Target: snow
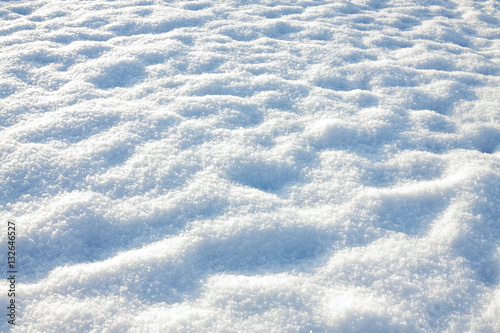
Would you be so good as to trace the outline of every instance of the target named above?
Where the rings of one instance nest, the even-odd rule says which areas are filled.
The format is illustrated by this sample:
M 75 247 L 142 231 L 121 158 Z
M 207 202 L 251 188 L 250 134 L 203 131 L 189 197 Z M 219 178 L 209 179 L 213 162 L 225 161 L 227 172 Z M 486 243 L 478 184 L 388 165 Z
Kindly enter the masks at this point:
M 499 332 L 500 303 L 500 6 L 497 1 L 443 0 L 275 1 L 271 0 L 180 1 L 140 0 L 60 1 L 37 0 L 0 2 L 0 217 L 17 222 L 18 316 L 15 327 L 2 320 L 0 331 L 32 332 Z M 6 275 L 7 237 L 2 236 L 0 243 Z M 8 288 L 4 278 L 0 301 L 6 307 Z

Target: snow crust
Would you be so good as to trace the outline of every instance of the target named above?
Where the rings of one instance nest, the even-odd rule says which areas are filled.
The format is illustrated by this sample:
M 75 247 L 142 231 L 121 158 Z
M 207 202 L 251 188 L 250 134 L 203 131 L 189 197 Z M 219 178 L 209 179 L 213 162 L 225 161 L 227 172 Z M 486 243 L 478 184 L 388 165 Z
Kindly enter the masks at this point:
M 13 332 L 500 332 L 500 5 L 497 1 L 442 0 L 290 1 L 285 0 L 165 1 L 133 0 L 103 1 L 58 1 L 38 0 L 0 2 L 0 217 L 17 221 L 20 314 Z M 7 302 L 5 278 L 0 293 L 1 305 Z M 6 257 L 7 239 L 1 236 L 1 255 Z M 12 329 L 3 319 L 0 331 Z

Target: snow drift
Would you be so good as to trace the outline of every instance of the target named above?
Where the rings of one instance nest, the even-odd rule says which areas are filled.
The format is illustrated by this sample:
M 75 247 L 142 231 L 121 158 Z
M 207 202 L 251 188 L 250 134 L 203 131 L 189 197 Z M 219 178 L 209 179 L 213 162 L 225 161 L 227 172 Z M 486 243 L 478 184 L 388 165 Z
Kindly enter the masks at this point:
M 0 5 L 0 217 L 16 221 L 18 229 L 19 310 L 15 328 L 2 321 L 2 331 L 30 332 L 499 332 L 500 307 L 500 5 L 494 1 L 445 0 L 297 1 L 153 1 L 34 1 L 3 1 Z M 3 235 L 0 244 L 6 265 L 7 239 Z M 1 291 L 1 304 L 7 304 L 7 294 Z

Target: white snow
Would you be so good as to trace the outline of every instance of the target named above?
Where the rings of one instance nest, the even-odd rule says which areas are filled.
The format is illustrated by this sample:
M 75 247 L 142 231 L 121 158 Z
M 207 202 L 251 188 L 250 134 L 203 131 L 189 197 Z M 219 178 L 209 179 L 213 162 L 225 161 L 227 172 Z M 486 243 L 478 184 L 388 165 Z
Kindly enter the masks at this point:
M 35 332 L 500 332 L 500 2 L 492 0 L 354 0 L 286 0 L 162 1 L 158 0 L 76 1 L 1 1 L 0 6 L 0 217 L 17 222 L 18 314 L 15 327 L 2 320 L 0 331 Z M 6 226 L 0 244 L 3 276 L 7 270 Z M 7 306 L 7 283 L 0 284 L 0 305 Z

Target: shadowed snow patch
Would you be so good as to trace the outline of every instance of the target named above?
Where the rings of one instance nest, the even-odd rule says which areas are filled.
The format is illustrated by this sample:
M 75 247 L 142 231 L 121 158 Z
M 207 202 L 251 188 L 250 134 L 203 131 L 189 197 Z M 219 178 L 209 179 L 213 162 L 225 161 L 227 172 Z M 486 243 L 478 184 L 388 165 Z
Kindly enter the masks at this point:
M 99 89 L 111 89 L 119 87 L 130 87 L 142 81 L 147 76 L 145 66 L 137 60 L 133 59 L 124 60 L 126 59 L 104 66 L 103 67 L 99 74 L 91 79 L 90 82 L 94 83 Z

